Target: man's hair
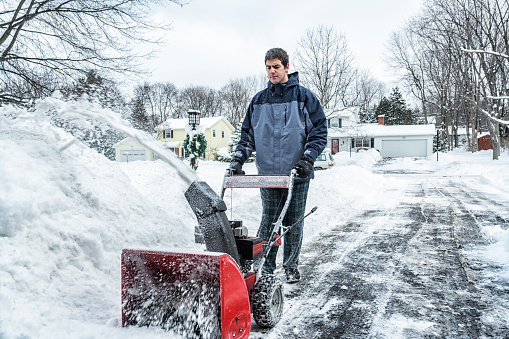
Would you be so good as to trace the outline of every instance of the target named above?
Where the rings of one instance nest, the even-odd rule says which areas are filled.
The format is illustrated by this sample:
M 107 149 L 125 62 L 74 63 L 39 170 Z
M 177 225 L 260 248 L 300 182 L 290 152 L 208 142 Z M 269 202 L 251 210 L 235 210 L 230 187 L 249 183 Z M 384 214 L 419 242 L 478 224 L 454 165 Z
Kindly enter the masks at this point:
M 281 48 L 272 48 L 266 52 L 265 58 L 265 62 L 272 59 L 279 59 L 284 67 L 286 67 L 289 63 L 289 57 L 286 51 Z

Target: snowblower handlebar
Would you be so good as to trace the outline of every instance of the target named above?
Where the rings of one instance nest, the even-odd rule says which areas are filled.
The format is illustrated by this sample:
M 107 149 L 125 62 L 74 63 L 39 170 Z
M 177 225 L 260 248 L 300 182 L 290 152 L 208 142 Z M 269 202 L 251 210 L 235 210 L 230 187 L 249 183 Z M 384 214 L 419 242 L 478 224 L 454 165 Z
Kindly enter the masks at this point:
M 221 191 L 221 200 L 224 196 L 224 191 L 228 188 L 286 188 L 290 190 L 293 186 L 293 181 L 296 174 L 296 170 L 292 170 L 291 175 L 231 175 L 230 169 L 227 169 L 224 178 Z

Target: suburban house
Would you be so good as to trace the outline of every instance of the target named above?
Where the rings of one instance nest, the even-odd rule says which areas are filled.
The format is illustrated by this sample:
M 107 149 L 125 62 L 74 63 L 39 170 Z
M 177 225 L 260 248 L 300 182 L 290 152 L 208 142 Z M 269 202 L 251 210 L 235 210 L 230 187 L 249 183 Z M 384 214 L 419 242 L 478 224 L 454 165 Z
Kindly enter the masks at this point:
M 196 128 L 202 131 L 207 141 L 207 148 L 204 156 L 205 160 L 217 160 L 217 151 L 221 148 L 228 147 L 228 144 L 234 131 L 234 127 L 230 124 L 226 118 L 222 116 L 212 117 L 200 118 L 200 125 Z M 186 156 L 183 146 L 187 134 L 186 129 L 186 125 L 188 125 L 188 119 L 169 119 L 156 127 L 157 135 L 157 139 L 165 143 L 168 148 L 174 152 L 177 156 L 182 158 Z
M 383 116 L 378 116 L 378 123 L 372 124 L 358 124 L 358 114 L 352 108 L 344 111 L 332 114 L 327 117 L 328 123 L 328 146 L 334 154 L 340 151 L 354 151 L 365 150 L 373 148 L 379 151 L 382 157 L 427 157 L 433 153 L 433 138 L 435 134 L 435 124 L 417 125 L 385 125 Z
M 126 162 L 140 160 L 155 160 L 154 153 L 149 149 L 142 145 L 134 138 L 129 137 L 124 139 L 113 145 L 113 147 L 115 150 L 115 160 L 118 162 Z
M 326 110 L 325 112 L 328 122 L 328 128 L 337 128 L 339 129 L 344 128 L 348 128 L 354 126 L 358 126 L 359 122 L 358 108 L 354 107 L 349 107 L 351 108 L 346 108 L 342 110 L 331 113 Z
M 346 136 L 341 137 L 337 136 L 337 132 L 345 132 L 359 125 L 358 112 L 357 108 L 353 107 L 349 107 L 351 108 L 346 108 L 340 111 L 332 112 L 325 111 L 327 119 L 328 134 L 328 138 L 327 147 L 331 149 L 333 155 L 341 151 L 345 150 L 345 143 L 347 143 Z M 333 133 L 335 137 L 331 138 L 331 133 Z

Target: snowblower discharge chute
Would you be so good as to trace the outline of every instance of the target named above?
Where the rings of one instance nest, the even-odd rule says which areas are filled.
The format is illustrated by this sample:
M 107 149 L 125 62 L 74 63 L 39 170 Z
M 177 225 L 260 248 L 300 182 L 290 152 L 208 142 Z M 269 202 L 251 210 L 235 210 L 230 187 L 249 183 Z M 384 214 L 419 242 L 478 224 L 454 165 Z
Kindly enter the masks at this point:
M 261 328 L 270 328 L 275 326 L 282 316 L 283 304 L 283 287 L 280 278 L 274 275 L 262 275 L 251 270 L 253 261 L 257 260 L 263 262 L 268 251 L 276 242 L 262 243 L 260 238 L 247 236 L 247 230 L 238 219 L 229 221 L 225 212 L 227 208 L 222 198 L 226 188 L 255 187 L 288 188 L 289 193 L 281 214 L 274 226 L 274 231 L 279 228 L 290 201 L 294 172 L 289 176 L 230 176 L 227 170 L 223 183 L 221 196 L 214 192 L 206 182 L 194 181 L 184 194 L 197 218 L 207 252 L 201 253 L 183 253 L 124 249 L 122 253 L 122 326 L 158 326 L 189 338 L 248 338 L 251 327 L 251 314 Z

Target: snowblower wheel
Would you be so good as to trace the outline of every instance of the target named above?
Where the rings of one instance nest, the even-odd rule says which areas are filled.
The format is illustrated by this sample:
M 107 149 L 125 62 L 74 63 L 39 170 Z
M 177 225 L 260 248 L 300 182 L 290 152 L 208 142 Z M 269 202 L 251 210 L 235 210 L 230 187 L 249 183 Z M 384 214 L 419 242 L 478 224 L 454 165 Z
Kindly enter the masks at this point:
M 252 314 L 257 324 L 262 328 L 272 328 L 279 322 L 282 316 L 284 299 L 282 279 L 275 275 L 262 275 L 254 286 L 252 297 Z

